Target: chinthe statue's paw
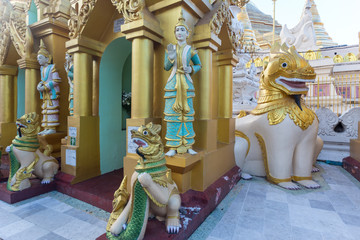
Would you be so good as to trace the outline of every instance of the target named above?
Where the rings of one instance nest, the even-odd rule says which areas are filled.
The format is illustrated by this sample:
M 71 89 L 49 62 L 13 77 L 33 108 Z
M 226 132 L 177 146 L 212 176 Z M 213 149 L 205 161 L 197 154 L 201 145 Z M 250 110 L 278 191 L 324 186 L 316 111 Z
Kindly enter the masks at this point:
M 173 234 L 177 234 L 179 231 L 181 227 L 180 220 L 177 218 L 170 218 L 170 219 L 168 218 L 166 222 L 167 230 L 168 233 Z
M 176 153 L 176 151 L 174 150 L 170 150 L 164 155 L 171 157 L 175 155 Z
M 320 188 L 321 186 L 319 184 L 312 180 L 300 180 L 302 181 L 298 181 L 296 182 L 303 186 L 307 188 L 312 189 Z
M 140 183 L 142 186 L 143 187 L 149 187 L 152 181 L 152 179 L 151 175 L 145 172 L 143 173 L 142 173 L 138 175 L 138 179 Z
M 251 180 L 252 178 L 252 176 L 250 174 L 242 172 L 241 174 L 241 178 L 245 180 Z
M 313 172 L 318 172 L 321 170 L 314 165 L 312 168 L 312 172 L 315 173 Z
M 286 189 L 293 190 L 298 190 L 301 188 L 298 185 L 292 182 L 280 182 L 282 183 L 278 183 L 277 185 Z
M 41 184 L 48 184 L 53 180 L 50 178 L 44 178 L 41 182 Z

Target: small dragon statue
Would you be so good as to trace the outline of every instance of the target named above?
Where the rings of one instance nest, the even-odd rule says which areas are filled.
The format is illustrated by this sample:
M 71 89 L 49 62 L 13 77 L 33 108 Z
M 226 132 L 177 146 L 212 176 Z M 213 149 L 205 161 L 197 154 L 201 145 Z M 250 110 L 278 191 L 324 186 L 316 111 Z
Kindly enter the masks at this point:
M 159 135 L 161 129 L 160 125 L 150 123 L 145 126 L 141 126 L 137 131 L 131 131 L 133 141 L 138 145 L 137 152 L 140 156 L 131 179 L 131 190 L 130 195 L 126 189 L 127 181 L 127 177 L 125 176 L 119 188 L 114 195 L 113 206 L 113 210 L 110 216 L 107 227 L 107 238 L 111 240 L 123 239 L 124 240 L 143 239 L 145 233 L 147 222 L 149 217 L 154 216 L 160 220 L 165 220 L 166 228 L 169 233 L 178 233 L 181 226 L 180 224 L 179 211 L 181 201 L 178 189 L 171 176 L 171 170 L 166 167 L 165 157 L 163 144 Z
M 39 149 L 40 145 L 37 137 L 40 130 L 40 116 L 34 112 L 22 116 L 21 118 L 17 119 L 16 123 L 18 127 L 18 134 L 12 142 L 12 144 L 5 149 L 10 154 L 10 171 L 7 185 L 7 189 L 11 191 L 20 191 L 30 187 L 31 185 L 29 179 L 33 174 L 37 177 L 42 179 L 42 184 L 46 184 L 51 182 L 58 170 L 59 165 L 56 159 L 43 153 Z
M 306 83 L 314 82 L 316 76 L 314 70 L 304 58 L 300 56 L 294 47 L 288 48 L 286 44 L 281 45 L 277 44 L 272 48 L 270 62 L 265 66 L 260 78 L 260 90 L 258 104 L 251 114 L 244 117 L 236 118 L 235 136 L 235 159 L 237 164 L 243 171 L 242 177 L 246 179 L 252 178 L 250 174 L 260 176 L 266 176 L 267 180 L 287 189 L 300 189 L 297 183 L 307 188 L 317 188 L 321 186 L 314 181 L 311 175 L 313 162 L 321 151 L 322 141 L 317 135 L 319 122 L 314 112 L 305 105 L 301 95 L 307 94 L 308 90 Z

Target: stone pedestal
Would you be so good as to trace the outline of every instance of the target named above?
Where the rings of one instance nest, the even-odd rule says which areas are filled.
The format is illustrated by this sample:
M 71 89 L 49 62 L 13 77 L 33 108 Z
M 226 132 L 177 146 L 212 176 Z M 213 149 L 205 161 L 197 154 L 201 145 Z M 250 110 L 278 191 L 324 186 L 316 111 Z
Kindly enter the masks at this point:
M 360 140 L 351 140 L 358 137 L 358 123 L 360 120 L 360 108 L 353 108 L 349 110 L 343 114 L 339 117 L 328 108 L 320 108 L 316 110 L 316 114 L 319 120 L 319 128 L 318 135 L 324 142 L 323 148 L 318 157 L 318 160 L 340 162 L 352 152 L 356 159 L 360 159 L 359 149 L 359 145 L 356 146 Z M 350 144 L 354 145 L 353 146 L 351 151 L 350 149 Z

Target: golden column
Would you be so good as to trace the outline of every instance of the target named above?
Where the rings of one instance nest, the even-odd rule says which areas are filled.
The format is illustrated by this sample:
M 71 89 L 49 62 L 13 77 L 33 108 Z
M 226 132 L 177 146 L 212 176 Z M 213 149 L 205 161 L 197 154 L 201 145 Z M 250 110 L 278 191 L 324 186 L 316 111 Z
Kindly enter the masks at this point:
M 153 86 L 154 50 L 154 46 L 153 41 L 147 38 L 135 38 L 132 42 L 132 92 L 131 115 L 131 119 L 144 119 L 153 117 Z
M 106 47 L 103 43 L 83 36 L 67 41 L 65 46 L 74 57 L 74 116 L 68 116 L 68 130 L 66 144 L 61 147 L 61 154 L 62 158 L 61 167 L 62 171 L 75 177 L 71 183 L 74 184 L 92 178 L 101 174 L 100 169 L 100 153 L 99 130 L 98 101 L 99 102 L 98 88 L 99 84 L 99 66 L 100 58 Z
M 92 74 L 93 66 L 92 57 L 90 54 L 82 52 L 75 52 L 74 55 L 74 116 L 92 116 L 92 94 L 93 72 Z
M 41 102 L 39 93 L 37 89 L 37 85 L 40 80 L 40 67 L 36 59 L 29 59 L 23 58 L 25 59 L 20 59 L 16 62 L 18 63 L 20 69 L 25 69 L 25 113 L 36 112 L 40 115 L 41 109 Z
M 217 109 L 214 107 L 217 106 L 218 99 L 216 79 L 215 75 L 217 71 L 217 69 L 213 67 L 213 55 L 221 44 L 221 40 L 215 35 L 210 33 L 208 25 L 204 24 L 196 27 L 194 31 L 195 33 L 193 39 L 194 46 L 198 51 L 198 53 L 202 66 L 201 70 L 194 76 L 194 82 L 196 91 L 195 104 L 196 120 L 194 123 L 194 127 L 195 131 L 199 137 L 196 138 L 195 147 L 201 149 L 208 151 L 214 151 L 217 147 Z
M 131 119 L 127 119 L 127 133 L 132 129 L 137 129 L 139 126 L 144 125 L 150 122 L 161 124 L 161 118 L 153 118 L 153 108 L 154 62 L 154 42 L 162 44 L 162 31 L 158 22 L 153 20 L 154 18 L 149 11 L 144 11 L 141 19 L 129 22 L 121 26 L 121 32 L 125 34 L 127 40 L 132 41 L 132 89 L 131 112 Z M 127 154 L 124 158 L 124 175 L 131 176 L 137 163 L 138 156 L 129 146 L 129 139 L 127 139 Z M 130 187 L 130 182 L 128 182 L 128 187 Z
M 218 140 L 221 142 L 230 143 L 234 142 L 235 138 L 234 134 L 235 132 L 235 119 L 232 118 L 232 91 L 233 73 L 233 69 L 238 61 L 237 56 L 234 54 L 232 49 L 226 50 L 217 52 L 218 79 L 219 98 L 218 115 Z
M 15 100 L 14 95 L 15 97 L 15 85 L 17 73 L 17 67 L 4 65 L 0 67 L 0 146 L 5 147 L 11 144 L 12 139 L 16 136 L 15 111 L 16 111 Z

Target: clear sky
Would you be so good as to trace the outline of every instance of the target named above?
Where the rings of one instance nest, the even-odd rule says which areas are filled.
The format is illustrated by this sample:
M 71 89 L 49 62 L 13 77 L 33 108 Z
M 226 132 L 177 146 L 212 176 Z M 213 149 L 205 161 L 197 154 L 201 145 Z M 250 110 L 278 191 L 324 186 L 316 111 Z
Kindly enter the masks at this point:
M 359 44 L 358 32 L 360 31 L 360 0 L 315 0 L 320 17 L 326 30 L 333 41 L 341 45 L 344 44 L 350 45 Z M 306 0 L 276 0 L 276 19 L 281 25 L 287 24 L 288 28 L 292 28 L 299 22 Z M 251 0 L 261 11 L 272 16 L 273 12 L 273 0 Z

